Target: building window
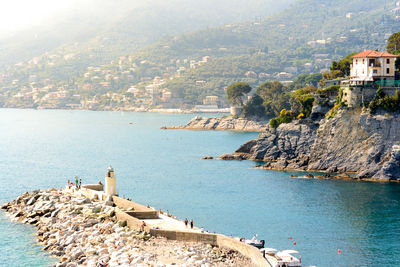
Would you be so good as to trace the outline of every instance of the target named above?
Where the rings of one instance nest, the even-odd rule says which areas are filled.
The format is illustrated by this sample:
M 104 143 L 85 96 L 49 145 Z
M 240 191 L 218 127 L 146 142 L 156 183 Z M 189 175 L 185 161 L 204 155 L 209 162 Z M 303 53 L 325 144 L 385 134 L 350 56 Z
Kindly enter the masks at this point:
M 386 63 L 389 64 L 390 64 L 390 59 L 387 59 Z
M 387 74 L 391 73 L 390 72 L 390 68 L 387 68 L 386 71 Z
M 370 66 L 374 66 L 375 64 L 375 59 L 370 59 L 369 62 Z
M 378 72 L 377 69 L 374 69 L 373 72 L 375 74 L 379 73 Z

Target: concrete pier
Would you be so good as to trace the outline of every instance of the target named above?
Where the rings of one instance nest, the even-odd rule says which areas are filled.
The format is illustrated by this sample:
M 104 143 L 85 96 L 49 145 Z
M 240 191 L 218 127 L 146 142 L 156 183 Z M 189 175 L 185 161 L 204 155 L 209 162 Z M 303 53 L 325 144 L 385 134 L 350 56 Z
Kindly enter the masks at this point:
M 116 213 L 118 220 L 127 222 L 127 226 L 133 229 L 142 229 L 154 236 L 158 236 L 173 240 L 192 242 L 199 242 L 237 251 L 243 255 L 251 259 L 254 265 L 260 267 L 270 266 L 271 267 L 276 266 L 277 262 L 276 258 L 268 255 L 264 258 L 258 249 L 250 245 L 248 245 L 233 238 L 220 234 L 214 234 L 202 232 L 199 228 L 195 227 L 191 229 L 185 226 L 184 222 L 157 212 L 156 210 L 114 195 L 112 196 L 114 204 L 117 206 L 118 210 Z M 83 186 L 81 190 L 74 191 L 74 194 L 80 194 L 90 198 L 97 198 L 105 200 L 109 197 L 105 192 L 91 189 Z

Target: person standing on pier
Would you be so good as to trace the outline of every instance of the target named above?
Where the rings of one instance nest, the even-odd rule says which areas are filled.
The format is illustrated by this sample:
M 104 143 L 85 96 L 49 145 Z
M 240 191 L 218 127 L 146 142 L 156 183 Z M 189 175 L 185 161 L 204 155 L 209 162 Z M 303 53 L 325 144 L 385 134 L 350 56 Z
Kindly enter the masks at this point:
M 187 229 L 188 225 L 188 219 L 186 218 L 184 222 Z
M 194 225 L 193 219 L 191 219 L 190 224 L 191 229 L 193 229 Z
M 78 190 L 78 187 L 79 181 L 77 176 L 75 176 L 75 185 Z

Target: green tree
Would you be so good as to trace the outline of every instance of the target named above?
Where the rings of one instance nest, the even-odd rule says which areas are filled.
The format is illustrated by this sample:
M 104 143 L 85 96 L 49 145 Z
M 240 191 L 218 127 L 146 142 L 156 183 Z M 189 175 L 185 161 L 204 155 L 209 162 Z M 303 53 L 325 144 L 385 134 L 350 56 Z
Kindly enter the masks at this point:
M 308 117 L 311 113 L 314 101 L 315 100 L 313 95 L 317 90 L 317 88 L 310 86 L 303 88 L 296 91 L 296 92 L 292 93 L 292 96 L 290 100 L 291 106 L 291 110 L 295 113 L 293 114 L 298 114 L 302 113 L 306 117 Z
M 398 32 L 391 35 L 388 40 L 387 46 L 386 48 L 389 53 L 398 54 L 400 54 L 400 32 Z
M 357 53 L 351 53 L 346 56 L 339 61 L 334 61 L 332 62 L 332 66 L 330 68 L 330 72 L 327 72 L 323 73 L 321 81 L 319 83 L 320 86 L 323 87 L 325 86 L 325 80 L 330 80 L 343 77 L 343 78 L 349 75 L 350 75 L 350 65 L 351 65 L 353 61 L 352 56 L 356 54 Z
M 263 100 L 259 95 L 255 94 L 254 94 L 250 100 L 246 103 L 243 108 L 243 113 L 244 117 L 248 118 L 252 117 L 265 118 L 266 116 L 265 108 L 263 105 Z
M 286 91 L 286 88 L 278 81 L 274 81 L 272 82 L 266 82 L 260 85 L 257 89 L 257 93 L 263 100 L 263 104 L 265 108 L 266 116 L 269 117 L 274 117 L 279 115 L 282 109 L 290 109 L 289 100 L 289 95 Z
M 227 92 L 228 100 L 231 105 L 238 105 L 243 106 L 243 101 L 242 97 L 246 94 L 250 92 L 252 89 L 248 83 L 244 82 L 237 82 L 233 84 L 232 83 L 229 87 L 228 85 Z
M 338 62 L 334 61 L 333 60 L 332 65 L 330 68 L 331 72 L 336 71 L 340 71 L 341 73 L 341 77 L 344 77 L 349 75 L 350 73 L 350 65 L 351 65 L 353 61 L 352 56 L 356 54 L 357 53 L 351 53 L 342 59 Z
M 318 84 L 322 78 L 322 74 L 320 73 L 314 73 L 310 74 L 301 74 L 295 79 L 293 83 L 290 84 L 290 89 L 295 90 L 302 88 L 306 86 L 318 86 Z

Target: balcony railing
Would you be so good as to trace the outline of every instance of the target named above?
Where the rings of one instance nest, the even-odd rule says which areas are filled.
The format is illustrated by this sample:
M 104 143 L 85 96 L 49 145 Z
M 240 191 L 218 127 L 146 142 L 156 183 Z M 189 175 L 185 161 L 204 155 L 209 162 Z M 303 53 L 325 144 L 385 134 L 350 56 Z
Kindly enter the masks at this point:
M 384 87 L 400 87 L 400 80 L 379 80 L 374 82 L 374 85 Z

